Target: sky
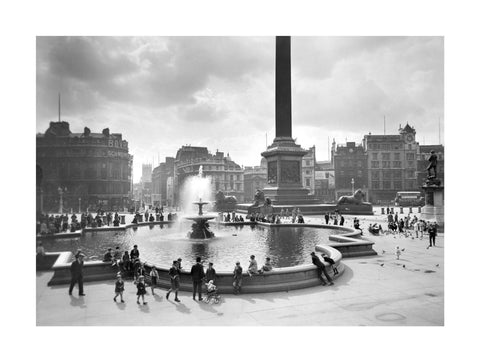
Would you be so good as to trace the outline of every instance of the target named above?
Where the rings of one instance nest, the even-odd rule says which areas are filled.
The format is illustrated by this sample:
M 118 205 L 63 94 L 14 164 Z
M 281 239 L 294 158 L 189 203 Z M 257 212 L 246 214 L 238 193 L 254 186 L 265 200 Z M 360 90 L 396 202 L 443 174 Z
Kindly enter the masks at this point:
M 221 37 L 37 37 L 36 52 L 36 132 L 45 132 L 50 122 L 58 120 L 58 94 L 61 93 L 61 120 L 69 122 L 71 132 L 82 132 L 85 126 L 97 133 L 108 127 L 112 133 L 120 133 L 129 143 L 129 149 L 134 158 L 133 177 L 135 182 L 140 180 L 142 163 L 153 163 L 154 167 L 176 152 L 182 145 L 205 146 L 213 153 L 217 150 L 229 153 L 232 160 L 243 166 L 259 165 L 262 151 L 273 141 L 275 117 L 275 37 Z M 387 134 L 397 134 L 399 126 L 408 123 L 416 129 L 419 144 L 444 144 L 444 37 L 291 37 L 292 73 L 292 134 L 304 149 L 316 145 L 316 160 L 328 160 L 329 143 L 335 139 L 338 145 L 350 141 L 360 143 L 366 133 L 384 134 L 384 119 Z

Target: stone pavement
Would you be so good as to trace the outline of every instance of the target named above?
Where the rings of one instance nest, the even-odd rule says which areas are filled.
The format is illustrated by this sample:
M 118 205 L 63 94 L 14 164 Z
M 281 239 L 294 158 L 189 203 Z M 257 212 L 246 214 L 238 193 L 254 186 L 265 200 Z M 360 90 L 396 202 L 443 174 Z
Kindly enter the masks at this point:
M 211 326 L 250 326 L 254 325 L 281 326 L 297 325 L 304 326 L 355 326 L 359 325 L 378 326 L 444 326 L 444 241 L 442 233 L 437 239 L 437 247 L 427 249 L 428 237 L 421 240 L 390 235 L 384 236 L 366 236 L 375 242 L 374 248 L 380 255 L 368 257 L 343 259 L 346 269 L 333 287 L 319 287 L 287 292 L 241 295 L 224 295 L 219 305 L 193 301 L 190 293 L 180 292 L 181 304 L 165 299 L 165 290 L 157 290 L 158 296 L 146 295 L 148 305 L 136 305 L 136 287 L 130 282 L 126 282 L 125 304 L 113 303 L 114 281 L 91 283 L 85 285 L 86 297 L 78 298 L 78 288 L 72 297 L 68 296 L 68 285 L 48 287 L 47 282 L 53 276 L 51 272 L 38 272 L 36 280 L 37 286 L 37 325 L 88 325 L 97 326 L 110 325 L 121 326 L 125 325 L 188 326 L 206 325 Z M 404 250 L 399 261 L 394 254 L 397 245 Z M 380 221 L 377 215 L 364 220 L 362 227 L 371 220 Z M 353 218 L 349 217 L 346 222 L 349 227 Z

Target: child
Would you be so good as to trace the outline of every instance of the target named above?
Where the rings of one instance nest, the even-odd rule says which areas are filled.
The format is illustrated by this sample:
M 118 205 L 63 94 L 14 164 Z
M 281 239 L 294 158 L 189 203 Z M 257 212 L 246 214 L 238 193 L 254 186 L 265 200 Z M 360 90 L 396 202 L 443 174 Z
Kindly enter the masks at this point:
M 398 245 L 397 247 L 396 245 L 396 253 L 395 251 L 397 258 L 398 261 L 401 254 L 401 252 Z
M 117 273 L 117 279 L 115 285 L 115 297 L 112 299 L 116 302 L 117 301 L 116 299 L 120 294 L 121 299 L 121 303 L 125 303 L 123 299 L 124 283 L 121 273 Z
M 146 289 L 143 275 L 141 275 L 138 280 L 137 287 L 137 304 L 140 304 L 139 300 L 140 296 L 142 297 L 142 301 L 145 306 L 148 303 L 144 301 L 144 296 L 146 293 Z
M 334 273 L 334 275 L 337 275 L 338 273 L 338 271 L 335 265 L 335 261 L 326 254 L 321 254 L 325 262 L 329 263 L 332 267 L 332 269 Z
M 150 286 L 151 286 L 152 295 L 155 295 L 154 290 L 154 289 L 156 286 L 159 275 L 154 265 L 153 265 L 150 272 L 151 282 Z
M 233 280 L 234 278 L 233 284 L 234 290 L 234 294 L 239 294 L 241 290 L 243 274 L 243 269 L 241 266 L 239 261 L 237 261 L 233 273 Z
M 209 303 L 212 299 L 212 297 L 214 302 L 216 305 L 219 301 L 219 298 L 217 290 L 217 287 L 214 285 L 213 280 L 210 280 L 207 284 L 206 282 L 207 292 L 207 296 L 205 302 L 205 303 Z
M 267 256 L 265 264 L 262 267 L 260 271 L 259 269 L 259 273 L 269 272 L 272 271 L 273 267 L 271 261 L 272 260 L 268 257 Z

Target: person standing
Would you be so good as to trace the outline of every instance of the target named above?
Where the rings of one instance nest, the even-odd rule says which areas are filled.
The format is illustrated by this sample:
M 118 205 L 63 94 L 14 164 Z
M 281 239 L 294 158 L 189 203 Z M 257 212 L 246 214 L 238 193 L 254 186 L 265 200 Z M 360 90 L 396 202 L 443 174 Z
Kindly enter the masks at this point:
M 234 294 L 239 294 L 241 290 L 242 285 L 243 273 L 243 269 L 241 266 L 239 261 L 237 261 L 233 273 L 233 280 Z
M 435 240 L 437 233 L 436 223 L 430 223 L 428 226 L 429 242 L 429 246 L 432 247 L 432 242 L 434 247 L 436 246 L 435 244 Z
M 152 295 L 155 295 L 154 290 L 156 287 L 159 276 L 158 271 L 157 271 L 155 266 L 153 265 L 151 268 L 149 275 L 150 275 L 151 280 L 150 284 Z
M 72 292 L 74 287 L 76 283 L 78 283 L 79 291 L 79 296 L 85 296 L 83 288 L 83 274 L 84 256 L 86 256 L 82 253 L 77 253 L 75 256 L 75 260 L 71 265 L 70 269 L 71 275 L 71 281 L 69 289 L 69 295 L 72 295 Z
M 343 215 L 340 215 L 340 226 L 343 226 L 345 221 L 345 219 Z
M 179 274 L 178 263 L 175 259 L 175 262 L 174 260 L 171 269 L 170 267 L 169 274 L 171 283 L 171 287 L 167 292 L 166 297 L 168 301 L 169 296 L 172 291 L 175 292 L 175 299 L 173 299 L 177 302 L 181 302 L 178 298 L 178 290 L 180 286 L 179 278 Z
M 328 226 L 329 222 L 329 214 L 327 213 L 326 212 L 324 218 L 325 216 L 325 224 L 327 224 Z
M 254 274 L 258 274 L 258 265 L 256 260 L 255 259 L 255 255 L 251 255 L 250 257 L 249 266 L 247 271 L 249 275 L 250 276 L 252 276 Z
M 197 290 L 198 291 L 199 301 L 203 301 L 202 294 L 202 282 L 205 276 L 203 265 L 201 263 L 201 258 L 197 256 L 196 260 L 196 264 L 193 265 L 191 269 L 191 273 L 193 284 L 193 300 L 197 300 L 195 299 L 196 295 Z
M 329 283 L 329 285 L 334 285 L 333 281 L 332 280 L 326 271 L 326 269 L 325 264 L 323 264 L 315 253 L 316 252 L 312 252 L 311 255 L 312 259 L 312 263 L 317 267 L 318 276 L 322 284 L 322 285 L 326 285 L 326 283 L 322 276 L 323 273 L 327 279 Z
M 124 281 L 123 281 L 121 272 L 118 272 L 117 275 L 117 279 L 115 285 L 115 297 L 113 298 L 114 302 L 117 302 L 116 298 L 120 295 L 121 301 L 121 303 L 125 303 L 123 299 L 124 285 Z
M 137 304 L 140 304 L 139 299 L 142 298 L 143 305 L 144 305 L 148 304 L 146 303 L 144 297 L 146 293 L 146 289 L 144 276 L 140 276 L 137 285 Z
M 210 261 L 207 269 L 206 272 L 206 278 L 205 278 L 207 282 L 212 281 L 215 285 L 216 277 L 216 272 L 214 268 L 213 267 L 213 263 L 211 262 Z

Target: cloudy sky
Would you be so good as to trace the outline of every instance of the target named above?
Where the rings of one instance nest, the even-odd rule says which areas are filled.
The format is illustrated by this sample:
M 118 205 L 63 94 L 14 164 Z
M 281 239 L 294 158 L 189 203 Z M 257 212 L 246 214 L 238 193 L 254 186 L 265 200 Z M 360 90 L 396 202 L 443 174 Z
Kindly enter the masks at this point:
M 134 158 L 134 181 L 140 180 L 141 164 L 163 161 L 166 156 L 175 156 L 177 149 L 183 145 L 207 146 L 212 153 L 217 149 L 226 152 L 240 165 L 259 165 L 261 152 L 265 149 L 265 134 L 270 144 L 274 136 L 274 79 L 275 41 L 273 37 L 37 37 L 37 113 L 36 132 L 45 132 L 50 121 L 58 120 L 58 92 L 62 98 L 62 120 L 69 122 L 72 132 L 81 132 L 86 125 L 95 133 L 109 126 L 111 132 L 124 134 Z M 407 121 L 417 129 L 417 140 L 421 143 L 431 144 L 439 142 L 439 120 L 441 125 L 441 140 L 443 144 L 444 98 L 444 43 L 442 37 L 292 37 L 292 89 L 293 137 L 305 148 L 316 145 L 318 161 L 328 158 L 328 139 L 343 143 L 347 140 L 360 143 L 365 133 L 382 134 L 385 115 L 387 133 L 393 134 Z

